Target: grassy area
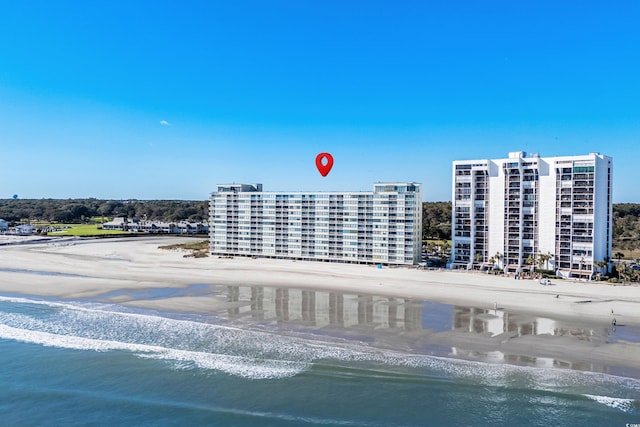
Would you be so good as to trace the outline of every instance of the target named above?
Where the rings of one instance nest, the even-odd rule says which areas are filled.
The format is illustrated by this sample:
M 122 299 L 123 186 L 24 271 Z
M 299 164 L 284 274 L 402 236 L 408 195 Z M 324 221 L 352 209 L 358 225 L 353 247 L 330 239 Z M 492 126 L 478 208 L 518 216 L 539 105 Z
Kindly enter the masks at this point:
M 91 217 L 90 219 L 92 222 L 101 224 L 105 222 L 107 222 L 111 220 L 111 218 L 107 217 L 103 217 L 97 216 L 95 217 Z
M 633 260 L 640 259 L 640 249 L 629 250 L 613 247 L 612 252 L 613 256 L 614 254 L 614 259 L 618 260 L 615 258 L 615 254 L 619 252 L 623 254 L 624 254 L 623 260 Z
M 60 230 L 47 233 L 50 236 L 90 236 L 105 235 L 126 234 L 130 234 L 119 230 L 107 230 L 99 229 L 97 224 L 56 224 L 52 226 Z
M 199 240 L 196 241 L 178 244 L 173 244 L 169 245 L 159 246 L 160 249 L 165 249 L 169 250 L 176 249 L 190 250 L 197 251 L 195 250 L 206 251 L 209 249 L 209 240 Z
M 178 244 L 173 244 L 169 245 L 159 246 L 160 249 L 173 250 L 178 249 L 187 251 L 191 251 L 191 253 L 183 256 L 188 257 L 202 258 L 208 256 L 209 246 L 209 240 L 200 240 L 196 241 Z

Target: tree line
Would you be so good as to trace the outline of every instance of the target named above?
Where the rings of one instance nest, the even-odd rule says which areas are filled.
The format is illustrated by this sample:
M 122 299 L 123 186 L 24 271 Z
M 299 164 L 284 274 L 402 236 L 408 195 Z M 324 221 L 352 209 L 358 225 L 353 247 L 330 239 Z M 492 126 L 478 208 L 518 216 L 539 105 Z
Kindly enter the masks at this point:
M 452 206 L 452 202 L 423 202 L 422 208 L 423 234 L 423 240 L 451 240 L 451 228 Z
M 640 204 L 625 203 L 613 204 L 613 246 L 621 250 L 632 252 L 640 249 Z
M 29 221 L 34 221 L 66 223 L 78 223 L 87 222 L 96 217 L 115 217 L 144 218 L 157 221 L 177 221 L 181 220 L 198 221 L 208 220 L 208 201 L 160 200 L 143 201 L 137 200 L 103 200 L 89 198 L 91 199 L 0 199 L 0 218 L 13 223 Z

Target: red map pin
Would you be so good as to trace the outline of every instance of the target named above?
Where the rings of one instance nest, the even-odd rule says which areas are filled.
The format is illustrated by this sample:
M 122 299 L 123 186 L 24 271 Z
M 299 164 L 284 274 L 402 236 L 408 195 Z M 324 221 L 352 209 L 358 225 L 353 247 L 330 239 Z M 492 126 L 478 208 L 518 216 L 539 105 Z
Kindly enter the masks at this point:
M 327 153 L 319 153 L 316 158 L 316 165 L 319 172 L 325 178 L 331 170 L 333 165 L 333 158 L 331 154 Z

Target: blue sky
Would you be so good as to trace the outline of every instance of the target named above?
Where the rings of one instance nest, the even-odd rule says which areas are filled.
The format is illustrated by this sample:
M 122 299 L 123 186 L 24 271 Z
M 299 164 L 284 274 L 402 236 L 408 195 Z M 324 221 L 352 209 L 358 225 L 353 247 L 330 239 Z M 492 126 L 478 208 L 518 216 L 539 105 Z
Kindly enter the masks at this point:
M 543 156 L 583 154 L 595 151 L 614 157 L 614 202 L 640 202 L 635 182 L 640 152 L 640 3 L 636 1 L 439 1 L 270 1 L 217 2 L 127 1 L 1 2 L 0 12 L 0 199 L 17 194 L 22 198 L 206 199 L 218 182 L 261 182 L 266 190 L 370 190 L 374 181 L 417 181 L 423 184 L 425 201 L 451 200 L 451 162 L 458 159 L 503 158 L 510 151 L 538 152 Z M 323 179 L 314 166 L 319 152 L 330 152 L 336 161 L 330 174 Z

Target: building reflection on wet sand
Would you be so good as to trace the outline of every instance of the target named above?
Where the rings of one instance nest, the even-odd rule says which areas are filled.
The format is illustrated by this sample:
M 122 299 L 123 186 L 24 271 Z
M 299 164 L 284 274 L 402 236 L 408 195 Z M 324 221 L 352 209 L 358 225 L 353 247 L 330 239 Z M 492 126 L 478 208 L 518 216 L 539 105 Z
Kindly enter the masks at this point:
M 565 336 L 580 340 L 591 341 L 596 338 L 594 330 L 589 328 L 567 327 L 560 324 L 556 321 L 548 318 L 521 316 L 514 316 L 503 310 L 490 310 L 456 306 L 454 320 L 455 328 L 461 329 L 480 334 L 486 334 L 492 337 L 504 334 L 509 338 L 533 335 Z M 597 367 L 593 363 L 562 360 L 549 357 L 542 357 L 526 355 L 507 354 L 501 351 L 478 352 L 458 347 L 452 347 L 452 354 L 458 357 L 469 358 L 481 358 L 485 360 L 520 365 L 526 365 L 549 368 L 569 368 L 579 370 L 595 371 Z M 603 327 L 603 335 L 606 335 L 606 329 Z
M 421 301 L 402 298 L 373 296 L 334 292 L 315 291 L 287 288 L 277 288 L 253 286 L 249 287 L 227 286 L 227 316 L 231 319 L 247 316 L 255 321 L 263 321 L 274 320 L 280 323 L 289 322 L 301 323 L 308 326 L 318 328 L 327 326 L 346 327 L 366 325 L 378 328 L 417 330 L 423 329 L 421 322 L 423 306 Z
M 484 309 L 427 302 L 416 299 L 336 292 L 254 286 L 228 286 L 226 289 L 228 318 L 248 317 L 256 321 L 296 322 L 315 327 L 333 326 L 344 327 L 367 325 L 382 329 L 429 330 L 435 331 L 454 330 L 493 336 L 508 334 L 512 336 L 541 335 L 565 336 L 590 341 L 595 333 L 592 329 L 584 328 L 566 327 L 549 318 L 512 315 L 503 309 Z
M 485 309 L 428 302 L 416 299 L 336 292 L 254 286 L 227 286 L 226 291 L 226 316 L 232 320 L 243 319 L 258 323 L 273 322 L 280 324 L 295 324 L 313 329 L 332 328 L 355 331 L 374 330 L 379 334 L 387 330 L 399 330 L 413 333 L 403 336 L 408 348 L 413 348 L 411 340 L 428 344 L 439 332 L 481 335 L 489 338 L 501 336 L 505 340 L 525 336 L 546 335 L 570 337 L 574 339 L 590 341 L 601 338 L 607 333 L 595 334 L 593 329 L 566 326 L 552 319 L 513 314 L 501 309 Z M 584 370 L 596 370 L 594 365 L 582 362 L 573 362 L 545 357 L 508 354 L 498 351 L 479 352 L 458 346 L 450 346 L 451 354 L 457 357 L 523 365 L 569 368 Z
M 537 335 L 568 336 L 583 340 L 590 341 L 594 334 L 593 329 L 583 328 L 568 328 L 561 325 L 556 321 L 547 318 L 537 317 L 510 316 L 509 312 L 499 309 L 491 310 L 469 307 L 455 306 L 454 322 L 455 328 L 466 329 L 471 332 L 495 336 L 507 333 L 514 336 Z

